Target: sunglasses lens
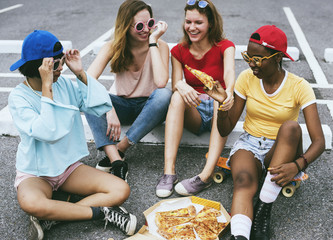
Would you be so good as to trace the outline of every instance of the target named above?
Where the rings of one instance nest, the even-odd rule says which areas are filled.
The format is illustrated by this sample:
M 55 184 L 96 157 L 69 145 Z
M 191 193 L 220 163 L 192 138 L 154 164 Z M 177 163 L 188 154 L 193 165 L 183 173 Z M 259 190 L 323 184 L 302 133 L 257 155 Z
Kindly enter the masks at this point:
M 153 27 L 155 23 L 155 20 L 154 19 L 150 19 L 147 23 L 149 29 Z
M 249 57 L 246 53 L 242 53 L 243 58 L 246 62 L 250 62 Z
M 144 27 L 144 24 L 141 22 L 140 22 L 136 24 L 136 30 L 138 31 L 142 31 Z
M 57 61 L 55 62 L 54 63 L 53 69 L 55 72 L 58 68 L 60 63 L 60 61 Z
M 198 6 L 201 8 L 205 8 L 208 4 L 208 2 L 204 1 L 199 1 Z
M 253 60 L 255 64 L 259 67 L 261 64 L 261 58 L 259 57 L 253 57 Z
M 188 0 L 187 3 L 189 5 L 194 5 L 196 2 L 196 0 Z

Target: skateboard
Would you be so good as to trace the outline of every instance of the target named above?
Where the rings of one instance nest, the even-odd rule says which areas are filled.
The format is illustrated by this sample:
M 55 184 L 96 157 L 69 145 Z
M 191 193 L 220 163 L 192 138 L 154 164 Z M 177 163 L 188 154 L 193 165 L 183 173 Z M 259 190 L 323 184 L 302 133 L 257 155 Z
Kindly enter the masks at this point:
M 284 196 L 289 198 L 293 196 L 297 188 L 299 188 L 301 181 L 304 181 L 308 179 L 308 175 L 306 173 L 302 172 L 299 172 L 295 177 L 288 185 L 283 187 L 282 189 L 282 193 Z
M 306 180 L 308 179 L 308 175 L 303 172 L 299 172 L 295 177 L 289 184 L 283 187 L 281 192 L 285 197 L 289 198 L 293 196 L 296 190 L 300 186 L 301 182 Z M 218 171 L 214 172 L 213 178 L 214 182 L 218 183 L 222 183 L 224 179 L 225 179 L 231 175 L 231 171 L 230 167 L 228 167 L 226 163 L 228 159 L 228 158 L 223 157 L 219 157 L 219 158 L 216 165 L 218 167 Z M 206 157 L 206 159 L 208 154 L 207 152 Z
M 220 168 L 217 169 L 219 170 L 214 173 L 213 178 L 214 182 L 218 183 L 222 183 L 224 179 L 231 175 L 231 171 L 230 167 L 228 167 L 226 163 L 228 159 L 229 158 L 221 157 L 220 157 L 217 162 L 216 166 Z

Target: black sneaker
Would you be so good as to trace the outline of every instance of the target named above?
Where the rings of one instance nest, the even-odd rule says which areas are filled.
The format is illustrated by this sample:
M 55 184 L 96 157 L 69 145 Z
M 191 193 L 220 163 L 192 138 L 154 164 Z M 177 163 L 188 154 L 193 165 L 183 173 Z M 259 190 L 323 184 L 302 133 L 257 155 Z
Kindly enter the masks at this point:
M 43 220 L 38 220 L 36 217 L 30 216 L 30 227 L 28 235 L 28 240 L 42 240 L 44 237 L 44 232 L 45 230 L 49 230 L 50 228 L 60 222 L 55 221 Z
M 123 179 L 123 180 L 127 182 L 128 170 L 128 165 L 125 161 L 119 160 L 115 160 L 117 161 L 112 162 L 111 167 L 110 173 L 111 173 L 116 176 Z
M 253 240 L 267 240 L 271 238 L 269 238 L 270 230 L 270 224 L 271 210 L 273 203 L 264 203 L 259 198 L 254 209 L 254 218 L 251 231 L 250 239 Z
M 119 227 L 126 235 L 133 235 L 136 229 L 137 221 L 137 220 L 136 216 L 131 214 L 127 212 L 125 208 L 121 207 L 102 207 L 101 210 L 104 214 L 105 216 L 104 221 L 105 219 L 105 228 L 109 221 L 112 225 Z
M 111 164 L 110 159 L 106 156 L 104 156 L 99 162 L 96 166 L 96 169 L 103 170 L 101 171 L 107 172 L 109 173 L 111 169 Z M 125 154 L 122 152 L 118 150 L 118 152 L 122 160 L 125 160 Z

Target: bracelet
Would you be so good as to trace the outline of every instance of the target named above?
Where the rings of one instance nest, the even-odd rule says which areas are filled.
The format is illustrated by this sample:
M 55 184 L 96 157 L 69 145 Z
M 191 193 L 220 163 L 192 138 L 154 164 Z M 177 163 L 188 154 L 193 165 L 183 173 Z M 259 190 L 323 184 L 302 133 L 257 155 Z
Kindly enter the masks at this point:
M 149 43 L 149 47 L 157 47 L 158 48 L 159 47 L 158 43 Z
M 295 159 L 294 161 L 295 165 L 297 166 L 298 172 L 301 172 L 302 171 L 299 165 Z
M 302 153 L 300 156 L 301 159 L 302 157 L 305 163 L 305 166 L 303 170 L 305 170 L 308 166 L 308 160 L 306 158 Z

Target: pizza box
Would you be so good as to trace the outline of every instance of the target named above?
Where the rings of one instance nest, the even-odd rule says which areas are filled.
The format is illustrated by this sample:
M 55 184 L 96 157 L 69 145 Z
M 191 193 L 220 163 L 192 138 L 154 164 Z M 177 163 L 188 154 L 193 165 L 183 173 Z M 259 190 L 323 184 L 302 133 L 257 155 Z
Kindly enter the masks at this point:
M 222 222 L 227 222 L 227 226 L 223 229 L 219 235 L 219 238 L 228 231 L 230 226 L 230 216 L 220 202 L 213 201 L 201 198 L 194 196 L 189 197 L 185 197 L 168 199 L 160 201 L 148 209 L 143 213 L 146 219 L 146 225 L 142 226 L 142 228 L 134 235 L 125 239 L 128 240 L 161 240 L 166 238 L 161 237 L 157 232 L 157 227 L 155 223 L 155 213 L 161 211 L 165 211 L 177 209 L 189 206 L 190 204 L 194 205 L 198 213 L 204 206 L 211 207 L 221 211 L 222 216 L 218 217 Z

